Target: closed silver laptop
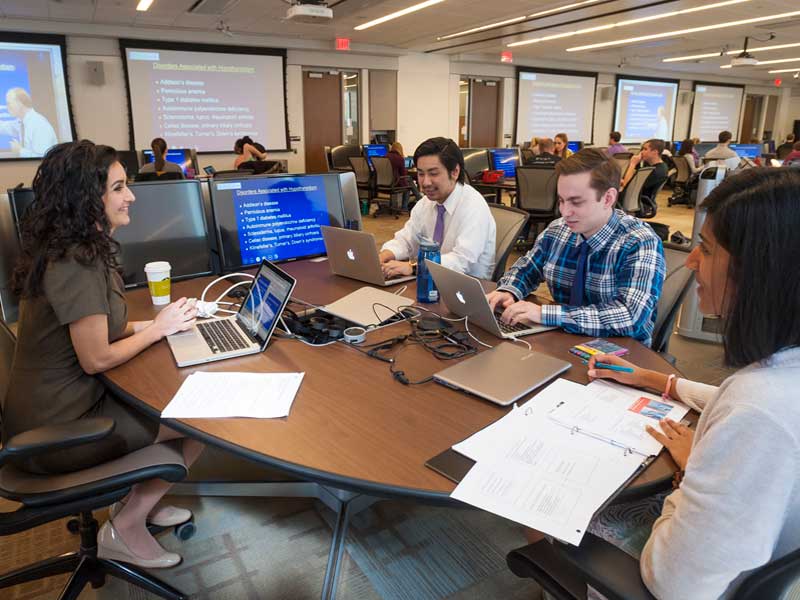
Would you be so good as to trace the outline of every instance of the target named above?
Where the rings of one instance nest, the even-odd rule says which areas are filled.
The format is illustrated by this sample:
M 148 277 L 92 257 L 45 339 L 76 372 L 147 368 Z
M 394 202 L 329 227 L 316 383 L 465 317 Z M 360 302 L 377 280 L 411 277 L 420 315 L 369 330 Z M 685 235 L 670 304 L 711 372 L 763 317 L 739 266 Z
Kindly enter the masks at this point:
M 491 349 L 465 360 L 434 375 L 434 380 L 448 387 L 469 393 L 503 406 L 509 405 L 570 368 L 571 363 L 540 353 L 531 351 L 526 347 L 509 342 L 503 342 Z
M 426 264 L 439 291 L 440 300 L 444 302 L 448 309 L 460 317 L 467 317 L 469 324 L 473 324 L 498 337 L 507 339 L 544 332 L 556 328 L 551 326 L 522 324 L 508 325 L 504 323 L 492 312 L 483 288 L 479 280 L 471 276 L 457 272 L 430 261 L 426 260 Z
M 265 350 L 277 323 L 290 297 L 296 283 L 295 279 L 268 261 L 264 259 L 237 314 L 230 317 L 199 322 L 187 331 L 168 336 L 167 341 L 178 366 L 183 367 L 261 352 Z
M 320 226 L 332 273 L 365 282 L 378 286 L 384 287 L 415 279 L 413 275 L 394 278 L 387 281 L 384 277 L 374 236 L 366 232 L 327 226 Z

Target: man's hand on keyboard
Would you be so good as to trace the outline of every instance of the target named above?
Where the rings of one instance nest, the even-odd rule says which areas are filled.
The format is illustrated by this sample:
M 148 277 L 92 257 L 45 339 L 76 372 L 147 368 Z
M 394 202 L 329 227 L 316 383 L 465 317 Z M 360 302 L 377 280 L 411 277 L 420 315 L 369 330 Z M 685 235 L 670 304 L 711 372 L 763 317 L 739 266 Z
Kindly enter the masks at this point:
M 501 317 L 502 321 L 511 325 L 516 325 L 520 323 L 530 324 L 541 323 L 541 306 L 530 302 L 520 301 L 512 304 L 506 308 Z
M 487 300 L 489 303 L 490 307 L 493 312 L 501 312 L 516 301 L 516 298 L 510 293 L 506 291 L 501 291 L 495 290 L 487 294 Z

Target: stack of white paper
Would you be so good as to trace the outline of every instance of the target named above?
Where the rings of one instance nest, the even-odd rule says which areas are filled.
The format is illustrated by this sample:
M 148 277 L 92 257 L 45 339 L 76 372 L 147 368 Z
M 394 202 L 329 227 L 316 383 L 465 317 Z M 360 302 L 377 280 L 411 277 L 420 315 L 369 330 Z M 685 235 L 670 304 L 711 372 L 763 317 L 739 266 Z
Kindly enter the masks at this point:
M 593 515 L 642 465 L 644 457 L 598 437 L 582 434 L 577 429 L 593 417 L 594 434 L 602 435 L 608 433 L 597 415 L 611 416 L 609 422 L 620 427 L 610 432 L 623 431 L 633 438 L 637 434 L 636 423 L 618 426 L 646 395 L 624 388 L 622 393 L 613 388 L 622 386 L 584 386 L 560 378 L 521 407 L 515 408 L 500 420 L 452 448 L 477 462 L 453 492 L 452 497 L 576 545 L 580 542 Z M 687 411 L 684 407 L 668 414 L 672 418 L 679 418 Z M 651 449 L 637 437 L 638 448 Z M 641 417 L 653 424 L 656 418 Z M 645 436 L 644 422 L 638 422 Z
M 209 418 L 232 417 L 277 418 L 288 416 L 292 405 L 305 373 L 269 373 L 195 372 L 186 379 L 174 397 L 161 413 L 162 418 Z

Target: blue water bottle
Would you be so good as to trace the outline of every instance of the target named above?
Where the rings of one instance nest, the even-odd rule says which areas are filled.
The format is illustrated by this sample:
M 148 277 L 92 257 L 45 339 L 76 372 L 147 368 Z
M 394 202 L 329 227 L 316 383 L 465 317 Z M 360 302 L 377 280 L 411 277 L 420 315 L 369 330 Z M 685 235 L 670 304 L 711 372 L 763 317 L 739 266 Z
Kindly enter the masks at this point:
M 441 258 L 439 245 L 434 242 L 422 241 L 419 246 L 417 270 L 417 301 L 423 303 L 433 303 L 438 302 L 439 298 L 438 290 L 435 285 L 432 276 L 425 263 L 426 259 L 437 263 L 441 263 Z

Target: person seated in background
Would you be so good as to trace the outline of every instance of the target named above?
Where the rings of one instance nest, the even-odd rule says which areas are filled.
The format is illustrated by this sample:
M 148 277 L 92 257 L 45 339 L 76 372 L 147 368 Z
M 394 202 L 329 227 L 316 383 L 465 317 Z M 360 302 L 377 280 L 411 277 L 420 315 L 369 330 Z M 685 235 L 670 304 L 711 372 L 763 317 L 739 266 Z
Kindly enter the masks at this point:
M 180 165 L 167 161 L 166 159 L 168 148 L 166 141 L 162 138 L 154 138 L 151 142 L 150 146 L 152 150 L 154 159 L 152 163 L 147 163 L 139 169 L 139 174 L 144 175 L 150 173 L 155 173 L 158 177 L 165 173 L 175 173 L 179 174 L 178 179 L 184 179 L 184 174 Z
M 490 278 L 495 265 L 495 249 L 496 227 L 494 219 L 483 196 L 467 183 L 462 152 L 453 140 L 441 137 L 425 140 L 415 151 L 414 158 L 420 188 L 424 195 L 415 205 L 405 226 L 381 247 L 380 258 L 385 277 L 389 278 L 414 274 L 420 241 L 432 241 L 439 245 L 441 253 L 441 264 L 450 269 L 484 279 Z
M 609 138 L 608 147 L 606 151 L 609 157 L 613 158 L 615 154 L 622 153 L 627 153 L 628 149 L 620 143 L 621 139 L 621 133 L 617 131 L 614 131 L 609 134 Z
M 554 154 L 561 158 L 567 158 L 574 153 L 568 148 L 568 138 L 566 133 L 557 133 L 554 138 Z
M 791 133 L 786 136 L 785 142 L 779 145 L 776 149 L 776 157 L 778 160 L 782 160 L 790 153 L 794 150 L 795 138 L 794 133 Z
M 736 152 L 729 147 L 732 139 L 732 134 L 728 131 L 721 131 L 718 137 L 718 144 L 704 155 L 703 159 L 712 159 L 724 162 L 726 167 L 732 170 L 737 168 L 740 162 L 740 158 Z
M 415 195 L 415 199 L 418 200 L 422 197 L 412 179 L 408 175 L 405 165 L 405 158 L 403 146 L 398 142 L 393 142 L 387 155 L 392 167 L 394 180 L 398 185 L 411 187 L 410 191 Z M 409 195 L 409 191 L 403 192 L 402 210 L 408 210 Z
M 786 166 L 790 164 L 794 161 L 800 161 L 800 142 L 795 142 L 793 145 L 793 150 L 787 155 L 783 162 L 783 166 Z
M 490 307 L 503 309 L 502 320 L 508 323 L 539 323 L 563 328 L 566 332 L 596 337 L 629 336 L 649 346 L 654 329 L 656 307 L 665 275 L 665 264 L 661 240 L 647 224 L 614 208 L 618 195 L 620 172 L 616 163 L 601 150 L 586 148 L 556 164 L 558 200 L 561 217 L 550 224 L 538 238 L 532 250 L 518 260 L 500 281 L 496 290 L 487 295 Z M 524 300 L 545 280 L 556 304 L 540 306 Z
M 2 426 L 2 440 L 41 426 L 75 422 L 85 418 L 110 417 L 116 422 L 113 433 L 102 440 L 18 463 L 19 468 L 42 474 L 68 473 L 98 465 L 155 443 L 173 440 L 181 447 L 187 467 L 202 452 L 202 444 L 160 424 L 116 397 L 96 375 L 126 362 L 166 336 L 190 328 L 196 317 L 195 305 L 183 298 L 161 309 L 153 321 L 128 321 L 124 289 L 117 260 L 120 245 L 111 237 L 115 230 L 130 223 L 128 208 L 136 200 L 126 183 L 126 173 L 113 148 L 84 141 L 58 144 L 47 152 L 32 181 L 36 200 L 21 223 L 21 252 L 13 277 L 13 288 L 20 298 L 17 344 L 5 399 Z M 98 556 L 150 568 L 176 566 L 182 558 L 177 554 L 166 551 L 147 530 L 147 521 L 164 526 L 177 525 L 191 518 L 189 510 L 156 506 L 171 485 L 166 481 L 152 480 L 135 485 L 126 498 L 111 507 L 111 519 L 99 529 Z
M 234 162 L 234 169 L 238 169 L 242 163 L 254 161 L 264 161 L 268 158 L 265 148 L 260 144 L 255 142 L 248 136 L 235 140 L 234 153 L 238 155 Z
M 560 156 L 555 155 L 555 145 L 552 139 L 542 137 L 544 138 L 539 138 L 538 152 L 535 154 L 524 163 L 527 165 L 554 165 L 561 160 Z
M 529 147 L 530 152 L 534 155 L 538 154 L 538 150 L 540 138 L 536 136 L 534 136 L 531 140 Z
M 589 360 L 589 378 L 610 378 L 627 385 L 662 392 L 702 413 L 694 432 L 680 423 L 665 421 L 647 430 L 668 449 L 679 468 L 672 493 L 605 509 L 593 520 L 589 530 L 640 559 L 641 577 L 653 595 L 661 600 L 730 597 L 747 573 L 800 548 L 800 406 L 797 390 L 800 364 L 800 237 L 796 234 L 800 227 L 800 172 L 793 169 L 752 168 L 724 179 L 708 196 L 702 206 L 708 213 L 700 233 L 701 242 L 687 258 L 686 265 L 696 273 L 699 312 L 722 316 L 725 364 L 738 369 L 717 388 L 642 368 L 613 355 L 598 355 Z M 594 368 L 597 361 L 632 368 L 632 374 Z
M 645 199 L 642 208 L 645 217 L 655 215 L 657 209 L 656 198 L 657 191 L 668 178 L 668 169 L 661 156 L 664 148 L 664 141 L 659 139 L 651 139 L 644 143 L 640 152 L 632 157 L 621 184 L 623 191 L 642 164 L 655 168 L 647 177 L 641 190 L 641 197 Z
M 687 138 L 681 142 L 681 146 L 677 156 L 686 156 L 686 161 L 693 174 L 698 172 L 702 169 L 702 164 L 695 149 L 695 142 L 691 139 Z

